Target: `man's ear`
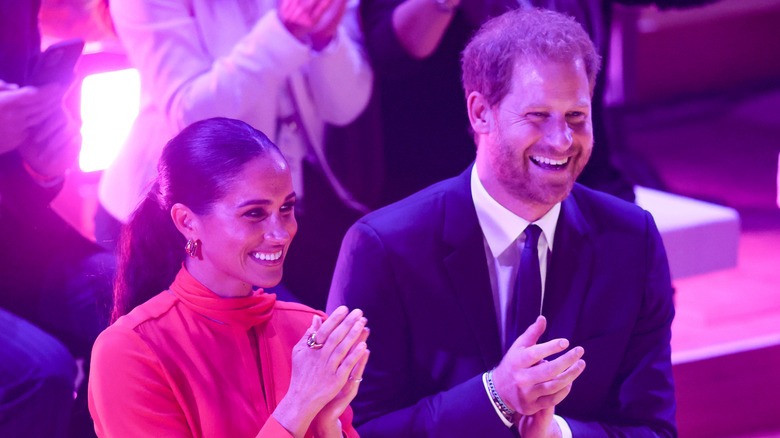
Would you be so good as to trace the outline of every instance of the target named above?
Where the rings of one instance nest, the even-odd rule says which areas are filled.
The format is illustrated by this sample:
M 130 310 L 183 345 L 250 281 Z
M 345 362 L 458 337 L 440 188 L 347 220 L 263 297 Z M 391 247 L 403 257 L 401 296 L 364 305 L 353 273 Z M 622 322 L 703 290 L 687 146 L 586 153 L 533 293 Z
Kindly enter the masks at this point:
M 197 239 L 198 227 L 198 223 L 197 218 L 193 212 L 186 206 L 180 203 L 175 203 L 171 208 L 171 216 L 175 226 L 184 237 L 188 239 L 193 238 Z
M 467 98 L 467 111 L 471 126 L 476 135 L 485 135 L 491 131 L 493 122 L 493 114 L 490 106 L 487 101 L 486 97 L 477 91 L 472 91 Z

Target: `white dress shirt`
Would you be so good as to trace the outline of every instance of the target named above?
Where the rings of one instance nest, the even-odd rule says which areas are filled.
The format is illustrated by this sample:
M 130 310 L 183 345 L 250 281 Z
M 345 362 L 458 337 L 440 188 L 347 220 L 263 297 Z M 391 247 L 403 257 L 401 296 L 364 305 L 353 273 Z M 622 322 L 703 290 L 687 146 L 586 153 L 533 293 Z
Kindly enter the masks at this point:
M 471 193 L 480 226 L 483 233 L 485 250 L 499 331 L 504 352 L 508 347 L 503 344 L 506 330 L 507 310 L 510 295 L 514 292 L 515 285 L 517 280 L 521 250 L 525 242 L 525 236 L 523 232 L 530 222 L 518 216 L 500 204 L 488 194 L 481 182 L 475 164 L 472 168 L 471 179 Z M 533 223 L 542 229 L 538 244 L 538 250 L 542 284 L 542 302 L 543 304 L 548 260 L 553 248 L 555 231 L 562 204 L 557 203 L 541 218 Z M 556 415 L 555 419 L 561 429 L 563 438 L 571 438 L 571 430 L 563 419 Z M 512 425 L 504 417 L 495 406 L 498 415 L 508 427 Z M 486 391 L 489 397 L 490 393 L 486 383 Z

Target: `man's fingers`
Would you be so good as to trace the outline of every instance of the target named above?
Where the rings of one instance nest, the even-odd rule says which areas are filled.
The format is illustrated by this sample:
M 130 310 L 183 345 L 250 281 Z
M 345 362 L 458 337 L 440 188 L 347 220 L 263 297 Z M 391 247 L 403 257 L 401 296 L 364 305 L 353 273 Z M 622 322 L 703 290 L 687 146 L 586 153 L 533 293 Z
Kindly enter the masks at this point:
M 507 352 L 507 356 L 511 358 L 512 368 L 516 370 L 529 368 L 540 363 L 541 361 L 550 356 L 561 352 L 569 347 L 569 341 L 565 339 L 556 339 L 524 348 L 514 346 Z
M 549 395 L 542 396 L 537 399 L 537 406 L 541 409 L 547 409 L 556 406 L 567 397 L 571 390 L 573 384 L 569 384 L 564 386 L 558 391 Z
M 557 393 L 567 386 L 569 386 L 581 375 L 585 368 L 586 364 L 584 360 L 579 359 L 563 370 L 559 373 L 555 373 L 553 369 L 549 374 L 554 376 L 548 380 L 538 383 L 533 391 L 541 397 L 547 395 Z
M 510 348 L 526 348 L 536 344 L 546 328 L 546 318 L 543 316 L 539 316 L 536 321 L 527 328 L 524 333 L 515 340 Z
M 563 373 L 572 367 L 579 360 L 584 356 L 584 348 L 577 346 L 554 360 L 544 362 L 536 366 L 534 370 L 543 376 L 549 376 L 550 379 Z M 543 377 L 539 380 L 544 380 Z

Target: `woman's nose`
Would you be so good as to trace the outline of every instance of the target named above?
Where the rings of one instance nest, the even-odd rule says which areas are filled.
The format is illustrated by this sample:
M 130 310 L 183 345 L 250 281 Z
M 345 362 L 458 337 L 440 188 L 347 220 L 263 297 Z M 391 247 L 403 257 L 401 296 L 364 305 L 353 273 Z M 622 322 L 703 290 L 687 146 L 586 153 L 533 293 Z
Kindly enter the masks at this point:
M 281 219 L 278 215 L 273 215 L 268 223 L 269 225 L 264 234 L 265 238 L 270 240 L 285 241 L 291 239 L 291 235 L 286 226 L 285 221 Z

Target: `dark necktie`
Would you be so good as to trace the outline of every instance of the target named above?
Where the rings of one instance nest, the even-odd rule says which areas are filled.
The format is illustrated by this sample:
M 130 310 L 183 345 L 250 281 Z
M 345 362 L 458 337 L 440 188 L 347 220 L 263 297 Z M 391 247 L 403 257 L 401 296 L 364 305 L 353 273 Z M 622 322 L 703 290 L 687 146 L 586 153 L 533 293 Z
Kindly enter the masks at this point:
M 538 253 L 538 240 L 541 233 L 541 228 L 534 224 L 529 224 L 524 231 L 525 241 L 521 253 L 515 290 L 509 301 L 507 320 L 505 350 L 509 348 L 512 344 L 536 319 L 541 314 L 542 293 L 541 274 Z

